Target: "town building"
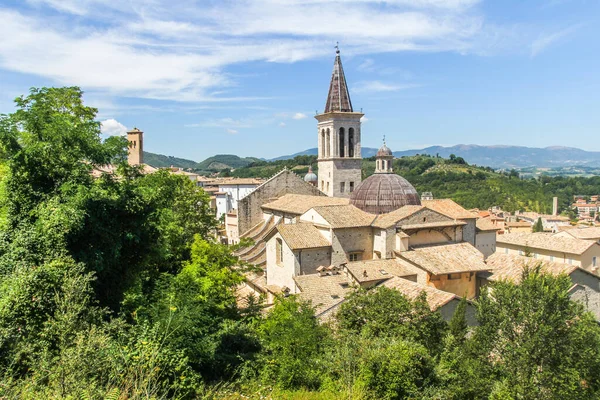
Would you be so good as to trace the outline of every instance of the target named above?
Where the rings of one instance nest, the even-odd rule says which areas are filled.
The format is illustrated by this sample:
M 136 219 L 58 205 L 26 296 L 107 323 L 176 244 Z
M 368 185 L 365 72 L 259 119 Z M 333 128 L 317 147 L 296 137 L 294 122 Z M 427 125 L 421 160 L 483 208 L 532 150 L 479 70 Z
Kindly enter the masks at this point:
M 597 273 L 600 256 L 600 245 L 597 241 L 591 240 L 584 240 L 573 237 L 565 237 L 564 232 L 559 234 L 545 233 L 520 233 L 499 235 L 497 238 L 497 252 L 501 254 L 512 255 L 527 256 L 541 261 L 558 262 L 579 267 L 585 270 L 593 273 Z

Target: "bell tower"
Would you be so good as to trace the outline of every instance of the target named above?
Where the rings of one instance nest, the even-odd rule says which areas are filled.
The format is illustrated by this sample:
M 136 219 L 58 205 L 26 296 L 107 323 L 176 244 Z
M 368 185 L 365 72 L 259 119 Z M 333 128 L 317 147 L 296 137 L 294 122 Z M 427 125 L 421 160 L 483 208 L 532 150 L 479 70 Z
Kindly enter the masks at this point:
M 324 112 L 315 116 L 318 122 L 318 188 L 327 195 L 333 197 L 349 197 L 351 192 L 356 188 L 361 181 L 361 168 L 362 164 L 361 149 L 361 119 L 364 114 L 360 112 L 354 112 L 350 98 L 349 92 L 341 61 L 339 49 L 336 45 L 336 56 L 326 104 Z
M 128 161 L 129 165 L 138 165 L 143 164 L 143 132 L 137 128 L 135 126 L 132 130 L 127 132 L 127 139 L 129 144 L 128 149 Z

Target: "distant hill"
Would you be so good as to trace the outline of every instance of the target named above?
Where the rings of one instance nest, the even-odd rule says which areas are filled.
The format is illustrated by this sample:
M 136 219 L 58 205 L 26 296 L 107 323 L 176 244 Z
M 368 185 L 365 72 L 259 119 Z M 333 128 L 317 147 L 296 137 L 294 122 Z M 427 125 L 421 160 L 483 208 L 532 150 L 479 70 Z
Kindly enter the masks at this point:
M 143 153 L 144 159 L 144 163 L 152 166 L 156 168 L 162 168 L 174 166 L 175 167 L 186 168 L 191 168 L 193 169 L 197 167 L 197 162 L 191 160 L 158 154 L 143 151 L 145 152 Z
M 248 165 L 254 162 L 261 161 L 260 159 L 252 157 L 241 158 L 235 155 L 222 154 L 210 157 L 201 162 L 197 164 L 195 168 L 201 170 L 214 170 L 233 169 L 243 167 Z
M 600 152 L 590 152 L 576 148 L 555 146 L 543 148 L 501 145 L 491 146 L 469 145 L 458 145 L 449 147 L 438 146 L 394 152 L 395 157 L 410 156 L 418 154 L 438 155 L 447 159 L 452 154 L 463 158 L 470 164 L 482 165 L 494 168 L 504 168 L 549 167 L 547 168 L 578 166 L 600 167 Z M 279 157 L 273 160 L 288 159 L 300 155 L 317 155 L 317 149 L 313 148 L 292 155 Z M 378 149 L 363 147 L 362 154 L 364 158 L 374 156 Z

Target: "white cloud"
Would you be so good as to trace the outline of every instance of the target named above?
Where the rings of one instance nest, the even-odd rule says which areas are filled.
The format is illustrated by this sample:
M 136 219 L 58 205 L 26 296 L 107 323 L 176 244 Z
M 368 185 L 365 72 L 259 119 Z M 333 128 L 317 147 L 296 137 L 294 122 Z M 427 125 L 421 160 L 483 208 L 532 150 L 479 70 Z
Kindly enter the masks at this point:
M 341 40 L 343 54 L 360 55 L 408 50 L 415 51 L 470 51 L 470 41 L 482 30 L 483 18 L 477 7 L 478 0 L 390 0 L 383 4 L 375 0 L 352 0 L 344 3 L 344 7 L 332 7 L 332 0 L 268 0 L 207 2 L 200 7 L 193 2 L 152 1 L 132 0 L 121 2 L 109 0 L 28 0 L 34 9 L 22 8 L 19 12 L 0 8 L 0 36 L 12 39 L 0 41 L 0 68 L 41 76 L 61 85 L 78 85 L 88 90 L 100 91 L 116 96 L 183 101 L 236 101 L 261 99 L 223 94 L 223 87 L 235 88 L 239 77 L 226 72 L 229 66 L 250 61 L 292 62 L 331 55 L 333 42 Z M 59 12 L 59 16 L 48 17 L 38 10 L 51 6 Z M 322 20 L 341 21 L 345 23 L 314 23 L 316 15 Z
M 374 67 L 375 63 L 373 59 L 367 58 L 362 63 L 358 65 L 357 69 L 360 71 L 367 72 L 372 72 L 376 69 Z
M 125 136 L 127 132 L 127 128 L 122 124 L 116 120 L 111 118 L 112 119 L 107 119 L 101 122 L 101 133 L 108 136 Z
M 582 24 L 577 24 L 553 33 L 544 35 L 540 35 L 537 39 L 532 42 L 531 47 L 531 57 L 534 57 L 538 55 L 550 46 L 558 42 L 574 32 L 582 26 Z
M 227 133 L 232 134 L 238 134 L 238 130 L 232 129 L 227 129 L 227 131 L 226 129 Z
M 297 112 L 299 113 L 295 113 L 292 117 L 293 119 L 298 120 L 302 119 L 307 118 L 307 115 L 303 113 Z
M 387 83 L 379 81 L 363 81 L 357 83 L 353 90 L 353 91 L 358 93 L 375 92 L 391 92 L 409 89 L 420 86 L 416 84 L 401 84 Z
M 367 116 L 362 116 L 364 117 L 361 117 L 360 121 L 362 122 L 360 123 L 364 123 L 370 120 L 369 119 L 369 118 L 365 117 Z
M 280 122 L 279 125 L 279 127 L 285 127 L 286 125 L 286 123 L 284 122 Z

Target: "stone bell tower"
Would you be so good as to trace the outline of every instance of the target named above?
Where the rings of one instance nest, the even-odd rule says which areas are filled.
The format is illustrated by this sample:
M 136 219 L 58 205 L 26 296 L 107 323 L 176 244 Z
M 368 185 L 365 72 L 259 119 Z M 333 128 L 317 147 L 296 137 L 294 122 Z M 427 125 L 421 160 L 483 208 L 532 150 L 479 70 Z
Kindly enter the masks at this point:
M 326 104 L 324 112 L 315 116 L 318 122 L 318 188 L 328 196 L 337 197 L 348 197 L 361 181 L 361 167 L 362 163 L 361 150 L 361 120 L 363 113 L 353 111 L 352 105 L 341 61 L 339 48 L 336 47 L 336 56 Z
M 138 165 L 143 164 L 143 132 L 137 128 L 135 126 L 132 130 L 127 132 L 127 139 L 129 143 L 128 150 L 128 161 L 129 165 Z

